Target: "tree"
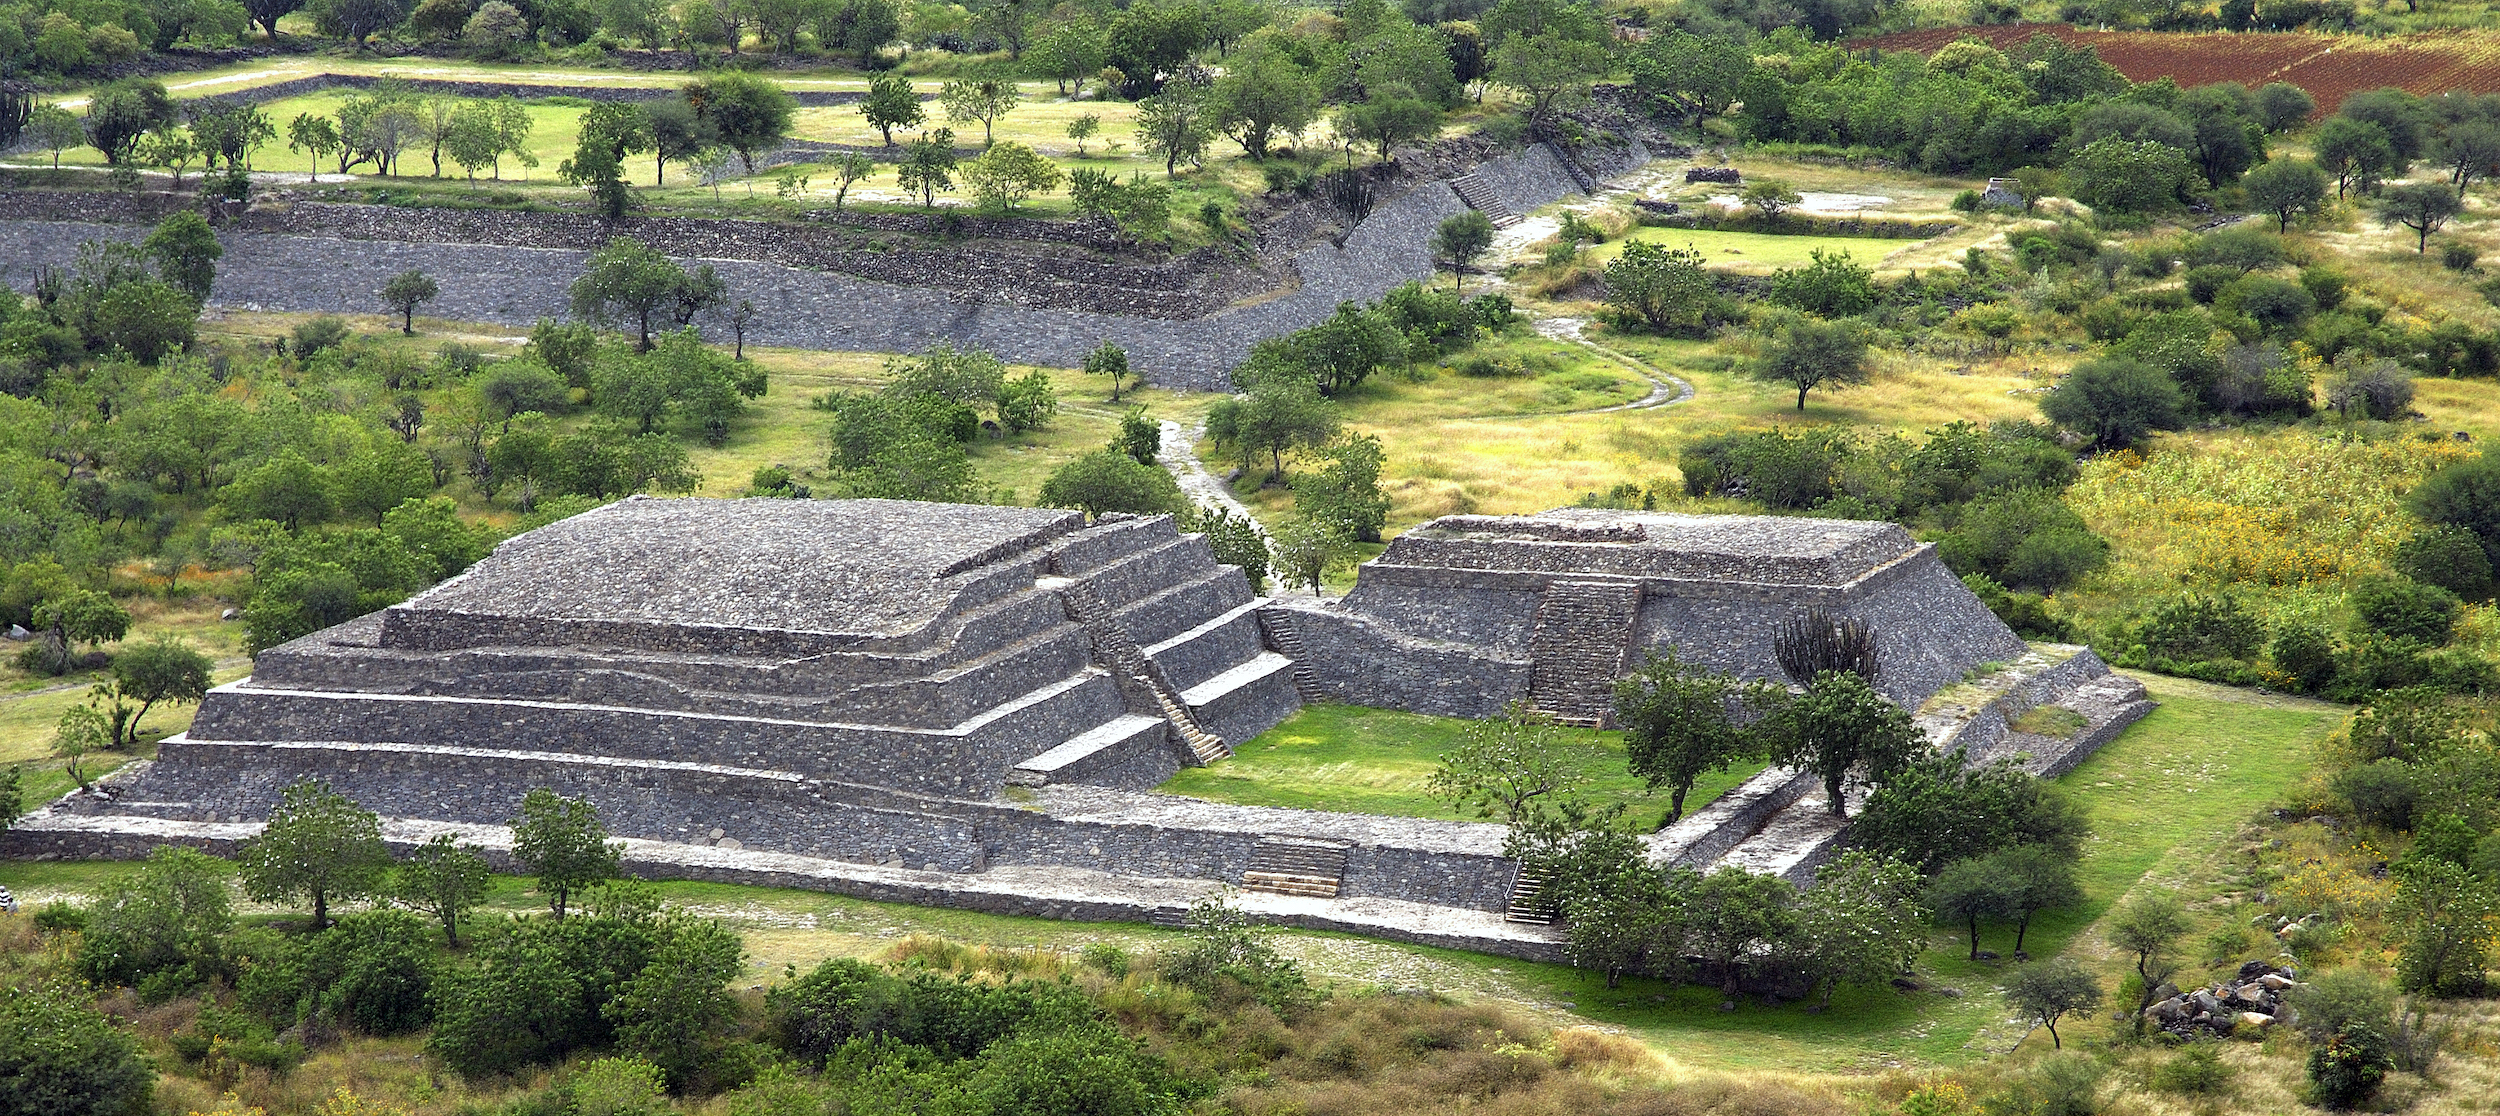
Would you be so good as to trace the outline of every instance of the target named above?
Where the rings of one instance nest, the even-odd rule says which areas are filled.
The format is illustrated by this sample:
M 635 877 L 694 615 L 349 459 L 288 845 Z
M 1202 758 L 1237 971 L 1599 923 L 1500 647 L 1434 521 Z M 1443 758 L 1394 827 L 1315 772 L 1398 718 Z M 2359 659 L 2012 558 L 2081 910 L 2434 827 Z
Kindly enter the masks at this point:
M 1625 242 L 1622 253 L 1607 265 L 1603 277 L 1608 305 L 1619 313 L 1637 319 L 1639 323 L 1654 332 L 1671 335 L 1689 333 L 1704 324 L 1713 296 L 1713 284 L 1703 269 L 1703 256 L 1693 248 L 1671 249 L 1654 242 L 1637 240 Z
M 622 217 L 633 203 L 632 193 L 623 176 L 623 160 L 627 155 L 653 150 L 650 120 L 639 105 L 612 102 L 599 104 L 581 116 L 575 154 L 558 166 L 559 178 L 591 191 L 603 215 L 611 219 Z
M 694 106 L 682 94 L 653 101 L 644 107 L 651 131 L 656 162 L 655 185 L 663 184 L 667 161 L 690 161 L 700 152 L 719 143 L 720 137 L 713 121 L 696 112 Z
M 682 92 L 685 99 L 718 134 L 720 142 L 737 152 L 748 176 L 753 176 L 755 154 L 780 146 L 790 134 L 796 104 L 789 95 L 771 81 L 743 74 L 733 73 L 689 83 Z
M 213 286 L 216 261 L 223 257 L 223 248 L 205 219 L 195 210 L 186 209 L 171 215 L 159 222 L 142 243 L 142 249 L 155 259 L 161 277 L 197 302 L 205 303 Z
M 493 106 L 490 102 L 466 101 L 457 107 L 448 123 L 443 142 L 445 154 L 462 170 L 465 177 L 473 184 L 476 170 L 494 167 L 502 152 L 503 139 Z M 502 0 L 489 0 L 490 4 L 500 4 Z
M 1225 74 L 1214 82 L 1210 91 L 1210 111 L 1217 129 L 1233 137 L 1251 159 L 1265 159 L 1277 137 L 1297 137 L 1317 119 L 1321 100 L 1319 84 L 1278 41 L 1266 36 L 1255 36 L 1228 60 Z
M 959 123 L 978 120 L 984 127 L 984 148 L 994 145 L 994 124 L 998 118 L 1012 111 L 1021 98 L 1013 82 L 1008 81 L 967 79 L 946 82 L 941 88 L 938 99 L 950 122 Z
M 2017 957 L 2023 956 L 2028 923 L 2037 912 L 2080 905 L 2084 897 L 2075 876 L 2075 858 L 2069 853 L 2042 843 L 2027 843 L 2000 851 L 1991 857 L 1994 868 L 2015 885 L 2009 901 L 2009 916 L 2017 922 L 2017 937 L 2013 951 Z
M 76 956 L 80 976 L 99 985 L 133 985 L 150 976 L 189 966 L 193 983 L 212 970 L 221 953 L 221 940 L 233 927 L 227 863 L 187 847 L 163 844 L 152 851 L 137 876 L 107 890 L 88 906 L 86 926 Z
M 1387 161 L 1395 147 L 1425 140 L 1440 131 L 1441 109 L 1404 84 L 1392 83 L 1373 90 L 1368 98 L 1340 106 L 1334 124 L 1342 142 L 1348 146 L 1349 163 L 1352 145 L 1359 142 L 1371 144 L 1380 160 Z
M 418 306 L 435 298 L 439 293 L 439 285 L 435 279 L 418 269 L 409 269 L 394 276 L 381 288 L 380 295 L 386 305 L 403 316 L 403 334 L 413 336 L 413 313 Z
M 2438 149 L 2439 160 L 2448 170 L 2461 198 L 2476 179 L 2487 179 L 2500 172 L 2500 125 L 2487 120 L 2469 120 L 2452 124 L 2441 137 Z
M 1849 774 L 1861 765 L 1878 781 L 1916 757 L 1926 747 L 1926 738 L 1908 713 L 1881 696 L 1865 678 L 1851 671 L 1823 671 L 1808 684 L 1804 693 L 1777 705 L 1764 727 L 1773 763 L 1810 769 L 1823 777 L 1831 814 L 1844 817 L 1843 786 Z
M 1354 542 L 1339 523 L 1294 514 L 1278 525 L 1273 534 L 1272 549 L 1279 581 L 1289 586 L 1299 585 L 1318 595 L 1326 578 L 1332 573 L 1342 570 L 1354 555 Z
M 1738 867 L 1723 865 L 1705 876 L 1690 891 L 1685 909 L 1688 943 L 1718 975 L 1721 994 L 1731 999 L 1739 992 L 1741 963 L 1762 948 L 1780 946 L 1795 939 L 1797 932 L 1796 889 L 1785 880 L 1775 875 L 1757 875 Z
M 1644 94 L 1667 101 L 1686 112 L 1693 127 L 1699 127 L 1705 117 L 1724 114 L 1736 100 L 1739 89 L 1754 67 L 1750 52 L 1731 37 L 1714 35 L 1700 36 L 1681 30 L 1651 37 L 1629 60 L 1635 88 Z
M 52 153 L 53 169 L 58 169 L 61 152 L 84 142 L 85 132 L 77 117 L 56 104 L 47 104 L 33 110 L 23 132 L 34 139 L 36 145 Z
M 1814 388 L 1864 384 L 1870 379 L 1866 345 L 1854 324 L 1805 318 L 1791 321 L 1777 334 L 1762 357 L 1748 369 L 1756 379 L 1793 386 L 1797 389 L 1797 410 L 1803 412 L 1807 393 Z
M 2464 867 L 2450 861 L 2426 857 L 2400 863 L 2398 900 L 2393 908 L 2405 932 L 2397 964 L 2399 986 L 2406 991 L 2448 995 L 2481 995 L 2491 938 L 2490 918 L 2500 911 L 2489 884 Z
M 1453 810 L 1517 826 L 1541 797 L 1567 795 L 1584 780 L 1575 765 L 1559 750 L 1555 720 L 1521 700 L 1508 705 L 1500 716 L 1471 722 L 1463 731 L 1460 746 L 1440 757 L 1426 784 L 1428 792 L 1451 803 Z
M 1066 125 L 1066 134 L 1077 143 L 1077 157 L 1086 158 L 1085 141 L 1100 131 L 1100 118 L 1098 114 L 1085 113 L 1077 116 Z
M 2288 232 L 2289 225 L 2297 215 L 2316 212 L 2324 200 L 2329 176 L 2314 163 L 2286 158 L 2270 161 L 2249 171 L 2241 181 L 2251 207 L 2277 216 L 2279 231 Z
M 835 209 L 837 213 L 843 209 L 848 190 L 855 182 L 865 179 L 875 170 L 876 163 L 865 155 L 853 152 L 836 156 L 829 165 L 837 184 L 835 202 Z
M 2312 143 L 2315 160 L 2324 171 L 2336 178 L 2337 198 L 2342 199 L 2350 189 L 2372 190 L 2378 179 L 2394 170 L 2398 158 L 2387 132 L 2377 124 L 2337 116 L 2321 124 Z
M 1971 763 L 1965 751 L 1932 753 L 1909 762 L 1881 781 L 1852 825 L 1851 842 L 1905 859 L 1930 872 L 1953 860 L 1983 857 L 2014 846 L 2037 843 L 2069 862 L 2078 856 L 2090 824 L 2069 796 L 2020 768 L 2010 757 L 1984 763 Z
M 1778 179 L 1756 179 L 1747 183 L 1740 195 L 1741 204 L 1757 209 L 1766 222 L 1776 222 L 1785 210 L 1800 203 L 1804 199 L 1788 182 Z
M 389 890 L 393 899 L 440 921 L 449 947 L 458 949 L 457 927 L 459 920 L 483 901 L 489 880 L 489 865 L 474 847 L 456 844 L 450 834 L 438 834 L 412 853 L 409 859 L 395 869 Z
M 1005 365 L 995 354 L 978 345 L 958 346 L 951 341 L 939 341 L 917 354 L 889 359 L 883 368 L 889 379 L 881 394 L 894 400 L 910 400 L 927 394 L 970 409 L 995 403 L 1005 382 Z
M 189 645 L 164 634 L 134 647 L 125 647 L 112 661 L 113 747 L 136 745 L 144 716 L 158 703 L 195 703 L 203 699 L 210 685 L 212 660 Z
M 1539 124 L 1549 123 L 1561 107 L 1585 98 L 1593 82 L 1604 76 L 1613 66 L 1606 44 L 1559 27 L 1538 34 L 1512 34 L 1501 38 L 1492 49 L 1492 81 L 1515 88 L 1527 98 L 1529 121 Z
M 150 79 L 129 79 L 104 86 L 91 95 L 83 125 L 88 143 L 104 155 L 108 165 L 120 166 L 129 161 L 134 147 L 149 133 L 177 123 L 178 107 L 161 82 Z
M 0 997 L 0 1112 L 50 1116 L 120 1116 L 149 1110 L 156 1073 L 141 1053 L 134 1037 L 91 1006 L 92 996 L 71 983 L 35 978 Z
M 680 1088 L 687 1086 L 707 1064 L 713 1046 L 737 1017 L 738 1002 L 724 987 L 743 970 L 744 949 L 739 936 L 716 921 L 664 923 L 663 940 L 641 971 L 624 983 L 607 1009 L 623 1047 L 655 1063 Z
M 2269 82 L 2255 91 L 2255 105 L 2259 121 L 2267 133 L 2276 134 L 2292 131 L 2304 125 L 2317 108 L 2314 98 L 2298 86 L 2285 82 Z
M 633 237 L 616 237 L 588 258 L 583 274 L 567 290 L 574 314 L 606 325 L 629 320 L 636 326 L 638 350 L 651 349 L 651 315 L 675 300 L 687 277 L 683 269 L 659 252 Z
M 179 190 L 182 184 L 182 172 L 191 160 L 199 156 L 200 150 L 189 135 L 175 126 L 166 126 L 149 133 L 134 146 L 133 161 L 142 165 L 163 167 L 171 171 L 174 189 Z
M 97 644 L 120 640 L 128 633 L 131 621 L 130 615 L 105 593 L 71 587 L 67 587 L 48 596 L 33 608 L 31 618 L 34 628 L 58 654 L 56 673 L 66 673 L 71 664 L 70 652 L 76 643 Z
M 1003 382 L 994 402 L 1000 426 L 1012 437 L 1047 427 L 1058 413 L 1058 396 L 1048 375 L 1036 369 L 1027 375 Z
M 313 0 L 308 6 L 317 32 L 344 40 L 362 50 L 374 35 L 399 25 L 408 18 L 415 5 L 413 0 Z
M 1216 128 L 1205 85 L 1178 80 L 1167 83 L 1161 91 L 1138 103 L 1133 121 L 1142 147 L 1166 158 L 1167 178 L 1176 176 L 1176 164 L 1183 159 L 1199 161 Z
M 1926 945 L 1926 935 L 1919 925 L 1925 914 L 1919 905 L 1920 879 L 1914 867 L 1853 848 L 1816 872 L 1814 885 L 1802 893 L 1797 904 L 1793 962 L 1822 987 L 1821 1007 L 1827 1008 L 1839 984 L 1881 985 L 1901 975 Z
M 537 890 L 549 896 L 555 917 L 564 917 L 569 897 L 593 884 L 620 876 L 621 845 L 610 843 L 596 807 L 586 800 L 565 798 L 542 786 L 526 795 L 512 824 L 514 859 L 535 877 Z
M 1161 449 L 1161 433 L 1159 424 L 1149 415 L 1143 406 L 1133 406 L 1124 411 L 1119 432 L 1107 447 L 1122 453 L 1141 464 L 1154 465 Z M 2478 546 L 2474 552 L 2479 555 Z
M 2463 205 L 2457 194 L 2436 183 L 2406 183 L 2389 188 L 2378 205 L 2378 216 L 2382 224 L 2403 226 L 2417 232 L 2417 255 L 2426 252 L 2427 237 L 2445 225 L 2447 221 L 2463 211 Z
M 2112 917 L 2106 933 L 2109 943 L 2122 953 L 2132 955 L 2132 963 L 2137 975 L 2139 1000 L 2133 1017 L 2136 1034 L 2141 1035 L 2146 1027 L 2145 1011 L 2152 1003 L 2156 993 L 2178 969 L 2180 963 L 2171 953 L 2191 927 L 2177 898 L 2168 892 L 2145 892 L 2124 902 Z
M 1220 399 L 1209 412 L 1208 433 L 1217 443 L 1237 446 L 1244 457 L 1267 452 L 1272 463 L 1271 481 L 1283 479 L 1282 454 L 1323 444 L 1334 438 L 1340 423 L 1334 409 L 1311 382 L 1291 377 L 1279 376 L 1263 379 L 1244 396 Z
M 1441 221 L 1429 246 L 1436 259 L 1448 261 L 1454 280 L 1454 289 L 1463 291 L 1463 273 L 1472 262 L 1491 248 L 1494 231 L 1491 221 L 1484 213 L 1471 209 Z
M 2052 1037 L 2054 1048 L 2062 1049 L 2062 1041 L 2056 1029 L 2058 1021 L 2068 1015 L 2085 1015 L 2096 1009 L 2104 999 L 2098 980 L 2071 959 L 2058 958 L 2023 966 L 2009 976 L 2003 991 L 2007 1002 L 2026 1018 L 2047 1029 Z
M 2075 198 L 2088 205 L 2117 212 L 2151 212 L 2175 206 L 2185 197 L 2199 174 L 2183 149 L 2155 140 L 2129 140 L 2112 134 L 2092 141 L 2067 162 L 2066 174 Z
M 114 743 L 114 730 L 109 718 L 91 705 L 80 704 L 66 708 L 57 722 L 51 747 L 53 754 L 64 761 L 64 770 L 83 793 L 93 791 L 93 783 L 82 770 L 85 757 L 91 753 L 111 748 Z
M 248 842 L 235 860 L 248 896 L 258 902 L 309 900 L 315 929 L 327 927 L 330 900 L 361 898 L 374 893 L 391 860 L 380 833 L 378 816 L 317 778 L 305 777 L 288 786 L 269 815 L 262 833 Z
M 1171 474 L 1155 465 L 1138 462 L 1126 453 L 1106 448 L 1074 458 L 1054 471 L 1043 483 L 1037 499 L 1045 507 L 1074 507 L 1096 518 L 1110 511 L 1138 514 L 1176 514 L 1188 505 Z
M 1947 863 L 1928 884 L 1924 900 L 1938 919 L 1963 923 L 1967 927 L 1970 943 L 1969 960 L 1980 960 L 1979 923 L 1982 918 L 2011 918 L 2019 886 L 2016 881 L 2008 878 L 1997 863 L 1986 857 L 1972 857 Z
M 1652 791 L 1663 786 L 1671 792 L 1667 824 L 1681 819 L 1686 794 L 1703 773 L 1725 769 L 1753 755 L 1761 745 L 1736 719 L 1749 705 L 1758 707 L 1775 700 L 1768 689 L 1744 684 L 1729 674 L 1684 661 L 1671 646 L 1662 654 L 1649 654 L 1638 668 L 1615 683 L 1613 720 L 1623 729 L 1630 773 L 1644 777 Z
M 1030 193 L 1050 191 L 1063 179 L 1058 168 L 1027 145 L 1015 140 L 995 144 L 962 168 L 964 177 L 985 204 L 994 206 L 1003 212 L 1013 212 L 1015 205 Z
M 1088 375 L 1105 375 L 1111 378 L 1111 392 L 1110 401 L 1115 403 L 1120 400 L 1122 381 L 1131 371 L 1127 354 L 1123 349 L 1106 338 L 1086 355 L 1081 369 Z
M 897 162 L 897 184 L 906 190 L 921 193 L 924 208 L 934 208 L 934 195 L 938 190 L 951 189 L 954 185 L 952 176 L 958 164 L 952 129 L 940 128 L 933 133 L 925 133 L 905 146 L 903 157 Z
M 919 97 L 907 78 L 890 74 L 872 79 L 866 95 L 860 103 L 860 110 L 870 125 L 879 129 L 886 147 L 894 147 L 893 132 L 896 127 L 916 127 L 925 120 L 925 110 Z
M 2062 427 L 2088 435 L 2095 449 L 2124 449 L 2143 441 L 2154 430 L 2179 430 L 2184 424 L 2184 401 L 2175 380 L 2155 368 L 2127 357 L 2105 357 L 2077 365 L 2040 403 L 2044 415 Z

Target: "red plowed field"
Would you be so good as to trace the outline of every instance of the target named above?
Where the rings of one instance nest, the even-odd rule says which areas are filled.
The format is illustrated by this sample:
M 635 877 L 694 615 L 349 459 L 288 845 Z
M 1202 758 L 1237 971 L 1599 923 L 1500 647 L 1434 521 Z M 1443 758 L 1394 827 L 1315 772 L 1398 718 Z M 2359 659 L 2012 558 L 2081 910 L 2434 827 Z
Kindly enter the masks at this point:
M 2297 33 L 2217 33 L 2099 32 L 2060 24 L 1925 29 L 1860 41 L 1852 45 L 1928 53 L 1964 36 L 1977 36 L 2001 48 L 2015 46 L 2036 34 L 2047 33 L 2067 42 L 2093 46 L 2102 58 L 2135 82 L 2170 76 L 2184 87 L 2232 80 L 2253 87 L 2272 81 L 2286 81 L 2304 88 L 2329 112 L 2352 92 L 2394 85 L 2423 96 L 2457 89 L 2500 93 L 2500 32 L 2443 32 L 2384 39 Z

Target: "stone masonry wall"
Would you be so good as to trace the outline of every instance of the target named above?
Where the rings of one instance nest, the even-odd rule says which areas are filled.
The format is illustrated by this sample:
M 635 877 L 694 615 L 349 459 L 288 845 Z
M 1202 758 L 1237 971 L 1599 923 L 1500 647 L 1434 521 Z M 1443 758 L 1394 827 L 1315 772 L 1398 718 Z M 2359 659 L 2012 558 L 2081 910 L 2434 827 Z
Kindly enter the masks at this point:
M 1169 387 L 1229 391 L 1229 372 L 1254 342 L 1323 320 L 1343 301 L 1370 299 L 1407 280 L 1428 278 L 1434 271 L 1428 243 L 1439 221 L 1464 209 L 1446 184 L 1435 180 L 1382 205 L 1337 248 L 1324 242 L 1305 250 L 1293 261 L 1300 283 L 1278 297 L 1185 321 L 1068 309 L 1039 309 L 767 263 L 712 259 L 735 296 L 752 300 L 761 313 L 747 334 L 750 342 L 827 350 L 913 351 L 943 339 L 984 345 L 1011 361 L 1074 367 L 1102 339 L 1120 343 L 1148 378 Z M 391 276 L 414 267 L 436 276 L 443 293 L 426 310 L 441 317 L 497 323 L 521 330 L 540 317 L 566 316 L 564 289 L 580 272 L 586 253 L 578 249 L 372 240 L 349 242 L 294 233 L 227 232 L 211 304 L 250 310 L 373 313 L 381 309 L 376 292 Z M 83 239 L 139 239 L 145 228 L 58 220 L 13 220 L 0 240 L 0 281 L 27 290 L 42 267 L 65 264 Z M 1523 213 L 1577 188 L 1549 151 L 1540 146 L 1496 160 L 1505 202 Z

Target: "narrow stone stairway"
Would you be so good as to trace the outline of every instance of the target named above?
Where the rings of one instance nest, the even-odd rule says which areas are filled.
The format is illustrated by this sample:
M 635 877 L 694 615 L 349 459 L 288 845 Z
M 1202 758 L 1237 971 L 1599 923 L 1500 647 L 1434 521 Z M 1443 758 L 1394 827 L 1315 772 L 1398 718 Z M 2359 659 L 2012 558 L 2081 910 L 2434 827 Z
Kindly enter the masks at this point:
M 1507 903 L 1505 921 L 1524 924 L 1549 925 L 1556 920 L 1556 911 L 1552 902 L 1544 893 L 1544 876 L 1523 867 L 1515 878 Z
M 1275 837 L 1261 839 L 1253 850 L 1242 883 L 1243 890 L 1321 898 L 1336 898 L 1340 893 L 1347 857 L 1347 845 L 1324 842 Z
M 1566 724 L 1602 728 L 1612 712 L 1612 689 L 1629 649 L 1642 592 L 1637 582 L 1550 582 L 1542 597 L 1531 638 L 1531 703 Z
M 1450 179 L 1449 183 L 1462 202 L 1471 208 L 1484 213 L 1496 228 L 1504 228 L 1517 224 L 1522 218 L 1481 179 L 1471 172 Z
M 1233 755 L 1227 742 L 1199 725 L 1178 690 L 1119 624 L 1088 582 L 1071 580 L 1054 586 L 1068 615 L 1088 631 L 1097 661 L 1124 683 L 1123 689 L 1142 688 L 1170 728 L 1200 767 Z
M 1294 619 L 1289 611 L 1276 608 L 1259 608 L 1255 615 L 1268 647 L 1292 660 L 1291 675 L 1297 695 L 1304 704 L 1319 702 L 1323 697 L 1308 664 L 1308 655 Z

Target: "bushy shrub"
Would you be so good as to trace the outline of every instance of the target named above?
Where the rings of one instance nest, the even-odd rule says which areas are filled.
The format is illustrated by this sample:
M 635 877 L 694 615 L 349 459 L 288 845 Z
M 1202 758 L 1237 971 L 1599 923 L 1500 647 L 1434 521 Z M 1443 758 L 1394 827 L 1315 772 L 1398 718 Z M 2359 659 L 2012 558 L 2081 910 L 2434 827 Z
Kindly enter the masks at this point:
M 2017 590 L 2048 591 L 2062 587 L 2106 564 L 2109 544 L 2089 532 L 2081 518 L 2059 500 L 2055 492 L 2044 489 L 2021 489 L 1975 498 L 1961 511 L 1960 521 L 1939 546 L 1941 555 L 1951 568 L 1963 573 L 1980 573 Z
M 2191 267 L 2185 274 L 2185 288 L 2194 302 L 2210 305 L 2216 302 L 2225 288 L 2239 280 L 2243 273 L 2237 268 L 2214 265 Z
M 2219 1058 L 2219 1043 L 2209 1040 L 2191 1042 L 2174 1057 L 2157 1067 L 2151 1078 L 2155 1088 L 2165 1092 L 2194 1095 L 2211 1095 L 2221 1093 L 2230 1080 L 2232 1071 Z
M 2254 658 L 2266 635 L 2263 620 L 2227 594 L 2219 597 L 2190 593 L 2160 606 L 2141 628 L 2140 637 L 2148 653 L 2156 657 L 2182 661 L 2214 659 L 2248 660 Z
M 1799 510 L 1815 506 L 1835 495 L 1835 471 L 1847 447 L 1845 434 L 1824 429 L 1792 434 L 1782 427 L 1755 433 L 1722 435 L 1697 441 L 1680 452 L 1677 463 L 1684 476 L 1687 494 L 1696 497 L 1712 495 L 1745 497 L 1778 509 Z
M 2443 588 L 2463 599 L 2478 601 L 2490 599 L 2494 589 L 2494 570 L 2478 539 L 2470 532 L 2452 525 L 2438 524 L 2424 528 L 2399 543 L 2390 563 L 2397 572 L 2415 581 Z
M 2394 1061 L 2379 1025 L 2356 1022 L 2311 1051 L 2306 1065 L 2315 1104 L 2334 1110 L 2351 1110 L 2369 1101 L 2379 1090 Z
M 132 1035 L 95 1010 L 74 988 L 37 983 L 0 994 L 0 1111 L 51 1116 L 119 1116 L 148 1111 L 156 1076 Z
M 2324 630 L 2313 625 L 2294 622 L 2281 625 L 2268 647 L 2268 657 L 2276 669 L 2289 678 L 2298 689 L 2312 693 L 2322 691 L 2333 681 L 2337 665 L 2333 640 Z
M 2077 1052 L 2062 1052 L 2043 1059 L 2007 1081 L 2000 1092 L 1984 1106 L 1989 1111 L 2019 1112 L 2029 1116 L 2091 1116 L 2101 1110 L 2101 1093 L 2106 1071 L 2096 1060 Z
M 2443 245 L 2441 264 L 2448 269 L 2462 272 L 2472 270 L 2479 260 L 2480 250 L 2466 242 L 2450 241 Z
M 2405 578 L 2371 576 L 2355 584 L 2348 597 L 2361 629 L 2395 639 L 2411 639 L 2433 646 L 2446 644 L 2463 610 L 2457 594 L 2435 585 L 2428 585 Z
M 2371 763 L 2356 765 L 2336 774 L 2330 782 L 2330 791 L 2357 820 L 2399 832 L 2410 828 L 2422 796 L 2420 777 L 2412 765 L 2397 759 L 2382 759 Z

